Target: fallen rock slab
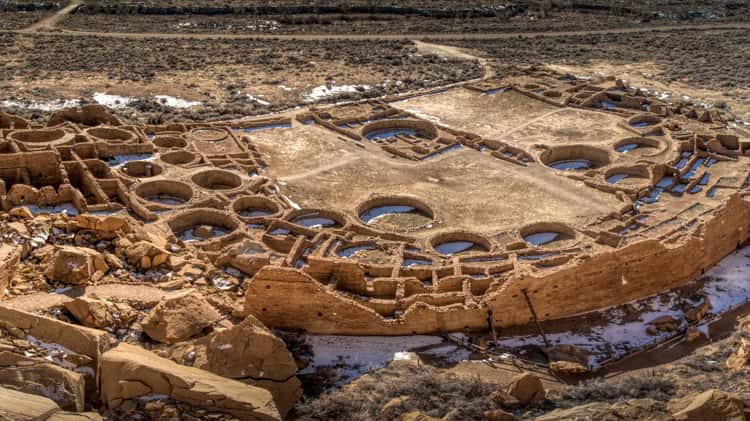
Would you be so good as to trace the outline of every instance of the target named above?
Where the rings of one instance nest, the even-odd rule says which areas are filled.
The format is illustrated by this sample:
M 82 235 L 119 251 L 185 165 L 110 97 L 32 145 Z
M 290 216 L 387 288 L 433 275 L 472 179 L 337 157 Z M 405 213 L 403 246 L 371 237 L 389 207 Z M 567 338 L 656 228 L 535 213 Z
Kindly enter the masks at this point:
M 104 328 L 114 328 L 127 326 L 136 319 L 137 314 L 130 305 L 123 303 L 119 303 L 87 297 L 80 297 L 67 302 L 63 305 L 79 322 L 85 326 L 101 329 Z
M 177 344 L 170 352 L 171 358 L 179 363 L 210 371 L 221 376 L 245 381 L 268 390 L 273 394 L 278 409 L 283 417 L 302 395 L 301 384 L 295 376 L 298 368 L 293 357 L 282 340 L 277 337 L 253 316 L 248 316 L 238 325 L 214 332 L 202 338 L 189 342 Z
M 69 246 L 61 246 L 56 249 L 52 259 L 46 270 L 45 275 L 52 280 L 69 284 L 78 285 L 82 285 L 88 283 L 97 272 L 105 273 L 109 269 L 103 256 L 98 252 L 88 248 Z
M 101 399 L 108 407 L 115 408 L 125 400 L 147 395 L 166 395 L 183 402 L 200 407 L 229 413 L 243 420 L 281 420 L 280 415 L 269 392 L 263 389 L 247 385 L 238 381 L 225 378 L 207 371 L 181 365 L 136 346 L 123 343 L 102 355 L 101 366 Z
M 76 411 L 84 410 L 85 386 L 83 375 L 49 363 L 26 366 L 0 367 L 0 382 L 1 386 L 36 395 L 44 396 L 56 402 L 61 408 Z
M 27 421 L 45 420 L 50 418 L 52 415 L 60 410 L 56 403 L 50 399 L 44 397 L 0 387 L 0 420 Z
M 546 392 L 540 379 L 536 376 L 528 372 L 519 375 L 513 378 L 507 390 L 508 394 L 518 399 L 521 405 L 527 405 L 542 402 L 546 397 Z
M 688 403 L 687 407 L 673 414 L 675 421 L 708 421 L 712 420 L 735 421 L 745 421 L 744 408 L 744 404 L 742 400 L 738 395 L 714 389 L 710 389 L 701 393 L 685 399 Z
M 143 321 L 143 328 L 147 335 L 157 341 L 170 344 L 189 339 L 221 318 L 221 314 L 212 306 L 205 299 L 201 294 L 194 290 L 186 290 L 166 297 L 154 307 Z

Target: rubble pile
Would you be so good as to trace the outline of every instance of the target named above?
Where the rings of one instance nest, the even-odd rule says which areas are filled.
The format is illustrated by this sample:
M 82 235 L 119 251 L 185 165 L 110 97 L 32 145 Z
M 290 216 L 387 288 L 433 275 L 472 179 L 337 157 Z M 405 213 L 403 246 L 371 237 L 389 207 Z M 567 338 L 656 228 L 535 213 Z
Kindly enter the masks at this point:
M 296 376 L 298 365 L 284 343 L 254 317 L 241 315 L 240 295 L 215 288 L 208 280 L 219 270 L 197 255 L 195 250 L 126 216 L 106 216 L 51 214 L 34 216 L 25 208 L 0 215 L 2 286 L 4 297 L 0 307 L 0 418 L 29 419 L 151 419 L 166 417 L 170 419 L 261 420 L 282 419 L 301 395 L 301 385 Z

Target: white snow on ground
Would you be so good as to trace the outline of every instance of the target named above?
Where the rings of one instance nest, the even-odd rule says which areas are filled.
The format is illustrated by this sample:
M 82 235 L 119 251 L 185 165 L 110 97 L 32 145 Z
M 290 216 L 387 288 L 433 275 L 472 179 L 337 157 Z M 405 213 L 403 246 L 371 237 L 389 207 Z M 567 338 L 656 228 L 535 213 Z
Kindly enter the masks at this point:
M 434 124 L 442 124 L 442 121 L 438 117 L 423 113 L 419 111 L 410 109 L 406 109 L 405 111 L 410 113 L 420 118 L 428 121 Z
M 420 335 L 403 337 L 371 337 L 315 335 L 307 335 L 308 342 L 313 346 L 314 358 L 310 365 L 299 374 L 310 374 L 322 367 L 336 367 L 342 376 L 339 386 L 373 369 L 382 367 L 395 359 L 403 358 L 405 352 L 424 347 L 429 348 L 418 352 L 423 358 L 437 357 L 456 362 L 468 360 L 470 356 L 469 351 L 437 336 Z M 623 356 L 630 351 L 668 339 L 671 333 L 659 333 L 653 337 L 646 333 L 647 323 L 661 316 L 672 316 L 682 321 L 682 327 L 685 327 L 684 313 L 676 308 L 679 297 L 675 291 L 635 301 L 629 303 L 640 312 L 637 320 L 624 322 L 626 316 L 621 307 L 604 310 L 612 321 L 605 325 L 591 327 L 588 332 L 567 332 L 546 334 L 551 343 L 572 345 L 591 351 L 590 364 L 595 369 L 606 359 Z M 721 314 L 750 300 L 750 246 L 729 255 L 705 275 L 701 291 L 711 301 L 712 307 L 710 314 Z M 518 347 L 530 345 L 543 346 L 543 340 L 537 335 L 504 337 L 498 340 L 498 345 L 504 347 Z M 698 327 L 704 334 L 708 333 L 708 320 Z M 461 341 L 461 334 L 453 334 L 454 340 Z
M 260 105 L 267 106 L 271 104 L 269 102 L 262 99 L 257 96 L 255 96 L 251 94 L 247 94 L 248 99 L 255 102 Z
M 344 93 L 352 93 L 370 89 L 370 85 L 324 85 L 318 86 L 312 89 L 305 97 L 306 101 L 311 102 Z
M 127 106 L 135 100 L 135 98 L 96 92 L 93 96 L 94 101 L 101 105 L 111 108 L 123 108 Z
M 164 95 L 156 95 L 154 97 L 156 101 L 167 106 L 175 108 L 189 108 L 201 105 L 202 103 L 199 101 L 190 101 L 180 98 Z
M 390 337 L 376 336 L 344 336 L 322 335 L 307 335 L 307 341 L 312 345 L 314 354 L 313 361 L 299 374 L 309 374 L 315 372 L 317 368 L 336 366 L 342 373 L 342 384 L 355 378 L 373 369 L 383 367 L 391 361 L 403 357 L 404 353 L 419 348 L 444 343 L 443 338 L 436 336 L 417 335 L 413 336 Z M 468 358 L 468 352 L 446 341 L 444 345 L 419 354 L 445 357 L 453 361 L 460 361 Z
M 148 153 L 142 154 L 132 154 L 118 155 L 108 158 L 107 161 L 108 165 L 113 167 L 117 167 L 121 166 L 126 163 L 133 161 L 153 161 L 156 157 L 156 155 Z
M 44 102 L 34 101 L 27 101 L 5 100 L 0 103 L 4 107 L 15 107 L 43 111 L 55 111 L 67 108 L 76 107 L 80 105 L 81 101 L 77 99 L 75 100 L 59 99 L 57 100 Z
M 637 309 L 644 309 L 639 321 L 621 322 L 624 315 L 618 308 L 608 311 L 614 319 L 609 325 L 592 327 L 588 333 L 577 333 L 571 332 L 547 334 L 548 339 L 554 344 L 565 344 L 577 346 L 591 352 L 590 364 L 595 368 L 605 359 L 612 357 L 620 357 L 632 350 L 659 342 L 667 338 L 671 334 L 663 333 L 653 336 L 646 333 L 646 323 L 664 315 L 672 316 L 684 321 L 684 312 L 674 309 L 677 293 L 667 293 L 631 302 Z M 718 315 L 734 308 L 750 300 L 750 247 L 746 247 L 724 258 L 720 263 L 706 274 L 707 280 L 700 289 L 710 300 L 712 308 L 709 314 Z M 498 346 L 515 347 L 526 345 L 544 345 L 540 336 L 535 335 L 499 339 Z M 708 321 L 698 328 L 707 333 Z
M 33 205 L 26 205 L 33 215 L 48 213 L 50 214 L 55 213 L 65 213 L 69 215 L 77 215 L 80 213 L 78 211 L 72 203 L 65 203 L 60 205 L 52 206 L 41 207 Z
M 285 91 L 291 91 L 294 89 L 287 86 L 282 84 L 283 85 L 278 85 L 279 88 Z

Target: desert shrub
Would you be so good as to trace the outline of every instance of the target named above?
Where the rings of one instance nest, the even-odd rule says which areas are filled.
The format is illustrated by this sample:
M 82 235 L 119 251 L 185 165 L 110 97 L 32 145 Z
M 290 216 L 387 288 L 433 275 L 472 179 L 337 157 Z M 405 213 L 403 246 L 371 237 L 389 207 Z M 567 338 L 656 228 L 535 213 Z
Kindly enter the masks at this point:
M 642 374 L 617 377 L 613 379 L 595 379 L 583 382 L 579 385 L 568 388 L 561 392 L 561 400 L 577 403 L 589 401 L 615 401 L 647 398 L 662 401 L 668 400 L 674 395 L 675 389 L 673 382 L 659 375 L 653 374 L 649 375 Z
M 490 398 L 491 393 L 498 389 L 498 385 L 484 383 L 476 378 L 459 377 L 429 368 L 419 368 L 411 366 L 397 366 L 374 371 L 359 380 L 354 387 L 348 387 L 327 393 L 311 400 L 304 400 L 296 408 L 292 418 L 302 420 L 327 420 L 334 419 L 357 420 L 394 419 L 398 414 L 418 410 L 428 415 L 439 418 L 449 415 L 446 419 L 457 420 L 484 419 L 484 411 L 498 408 Z

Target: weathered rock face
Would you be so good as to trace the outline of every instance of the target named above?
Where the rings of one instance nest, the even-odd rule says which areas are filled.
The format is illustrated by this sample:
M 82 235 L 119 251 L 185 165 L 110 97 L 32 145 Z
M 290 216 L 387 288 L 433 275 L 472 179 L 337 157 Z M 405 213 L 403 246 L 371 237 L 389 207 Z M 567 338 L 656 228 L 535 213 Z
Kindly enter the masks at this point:
M 243 420 L 277 420 L 281 418 L 270 393 L 264 389 L 258 388 L 199 369 L 181 365 L 136 346 L 122 344 L 103 354 L 101 368 L 101 398 L 108 407 L 117 407 L 125 400 L 145 395 L 167 395 L 177 400 L 196 406 L 229 413 Z
M 81 412 L 84 408 L 84 395 L 85 383 L 82 375 L 55 365 L 46 363 L 36 364 L 28 360 L 27 362 L 33 364 L 28 366 L 0 367 L 0 385 L 28 393 L 44 396 L 56 402 L 61 408 Z
M 111 328 L 123 327 L 127 326 L 136 319 L 137 314 L 127 303 L 116 303 L 104 300 L 100 300 L 88 297 L 79 297 L 64 304 L 65 308 L 82 324 L 89 327 L 101 329 L 110 327 Z
M 143 330 L 153 339 L 165 343 L 174 343 L 188 339 L 197 334 L 221 318 L 220 313 L 212 306 L 196 290 L 187 290 L 171 296 L 166 297 L 152 309 L 143 322 Z
M 0 420 L 19 421 L 45 420 L 61 409 L 53 401 L 44 397 L 20 392 L 0 387 Z
M 508 388 L 507 392 L 518 400 L 522 406 L 542 402 L 546 396 L 546 392 L 540 379 L 536 376 L 530 373 L 523 373 L 513 378 Z
M 143 269 L 148 269 L 157 267 L 163 265 L 168 265 L 170 261 L 170 254 L 166 251 L 150 242 L 144 240 L 136 242 L 135 244 L 129 245 L 125 248 L 124 253 L 129 263 Z
M 97 370 L 99 357 L 110 345 L 110 338 L 106 332 L 75 325 L 42 316 L 0 306 L 0 384 L 11 388 L 48 397 L 65 409 L 82 410 L 85 396 L 97 393 Z
M 2 244 L 0 247 L 0 292 L 5 291 L 8 287 L 11 279 L 12 279 L 21 256 L 22 252 L 22 247 L 20 246 L 9 244 Z
M 681 403 L 677 403 L 677 407 L 688 401 L 687 407 L 673 414 L 674 419 L 678 421 L 711 421 L 715 420 L 732 421 L 745 421 L 744 404 L 738 395 L 724 392 L 714 389 L 710 389 L 702 393 L 683 399 Z
M 273 394 L 277 406 L 282 415 L 286 414 L 301 396 L 300 381 L 295 377 L 297 366 L 293 357 L 282 340 L 271 333 L 262 323 L 252 316 L 248 316 L 243 322 L 228 329 L 221 330 L 194 341 L 177 344 L 170 352 L 172 359 L 180 363 L 207 370 L 222 376 L 247 381 L 254 385 L 267 389 Z
M 52 280 L 71 284 L 80 285 L 85 284 L 92 280 L 96 280 L 102 276 L 109 269 L 103 256 L 94 250 L 86 248 L 67 246 L 63 246 L 56 249 L 52 259 L 46 270 L 46 276 Z
M 589 372 L 588 367 L 584 366 L 580 363 L 568 361 L 554 361 L 549 364 L 550 370 L 555 373 L 561 375 L 573 376 L 574 375 L 581 375 Z
M 649 399 L 634 399 L 612 404 L 601 402 L 595 402 L 577 406 L 566 409 L 557 409 L 534 419 L 537 421 L 565 421 L 598 420 L 661 421 L 666 421 L 671 419 L 663 403 Z

